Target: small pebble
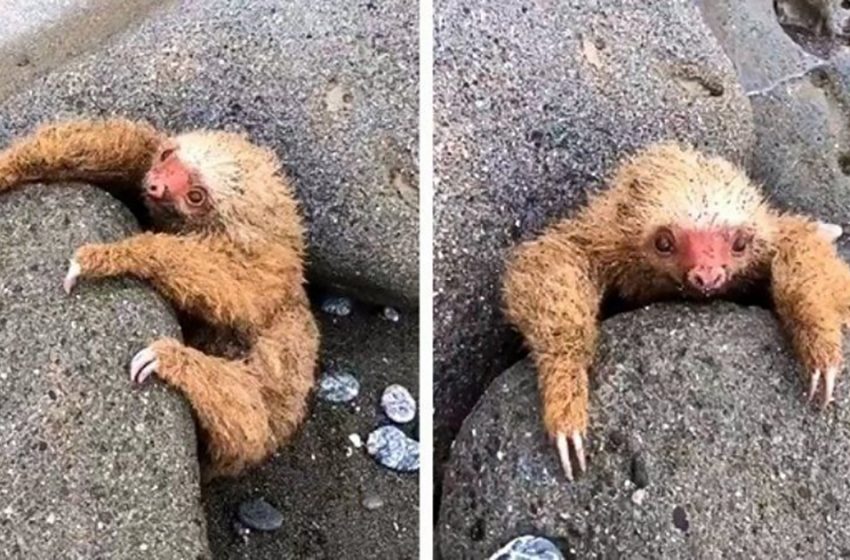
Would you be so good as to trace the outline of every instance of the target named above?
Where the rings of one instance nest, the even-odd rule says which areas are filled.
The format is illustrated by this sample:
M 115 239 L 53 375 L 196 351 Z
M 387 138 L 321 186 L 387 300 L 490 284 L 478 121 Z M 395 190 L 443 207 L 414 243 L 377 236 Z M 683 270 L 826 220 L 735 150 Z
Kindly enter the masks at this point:
M 386 415 L 393 421 L 397 423 L 406 423 L 411 421 L 415 417 L 416 411 L 416 403 L 409 391 L 404 387 L 398 384 L 394 384 L 387 387 L 384 391 L 381 398 L 381 405 Z
M 532 536 L 524 536 L 514 539 L 494 554 L 487 560 L 564 560 L 564 556 L 556 546 L 550 541 L 544 538 Z
M 349 439 L 355 447 L 356 448 L 361 448 L 363 444 L 362 439 L 359 435 L 360 434 L 353 433 L 348 436 Z
M 420 462 L 419 451 L 419 442 L 409 438 L 398 428 L 394 426 L 383 426 L 370 433 L 367 440 L 367 450 L 370 456 L 387 468 L 405 472 L 418 470 Z
M 400 313 L 395 309 L 391 307 L 385 307 L 383 310 L 383 317 L 387 320 L 395 323 L 400 320 Z
M 633 456 L 631 464 L 631 479 L 638 488 L 646 488 L 649 484 L 649 474 L 646 459 L 642 453 L 638 453 Z
M 323 298 L 321 302 L 320 307 L 323 312 L 342 317 L 350 315 L 353 308 L 353 302 L 350 298 L 343 296 L 331 296 Z
M 319 382 L 318 397 L 323 400 L 338 403 L 351 401 L 358 396 L 360 385 L 358 380 L 350 373 L 338 370 L 332 370 L 324 372 Z
M 631 496 L 631 500 L 634 504 L 639 506 L 642 505 L 645 500 L 647 495 L 647 491 L 643 488 L 638 488 Z
M 243 540 L 243 542 L 247 542 L 251 531 L 248 527 L 244 526 L 240 521 L 234 520 L 232 524 L 233 529 L 235 534 Z
M 676 506 L 673 511 L 672 518 L 673 516 L 673 523 L 675 527 L 684 532 L 687 532 L 689 528 L 689 522 L 687 518 L 687 514 L 685 510 L 680 506 Z
M 361 503 L 364 508 L 369 511 L 376 510 L 383 507 L 384 503 L 383 499 L 379 495 L 373 494 L 369 494 L 364 497 Z
M 240 503 L 238 510 L 238 517 L 240 522 L 249 528 L 261 531 L 273 531 L 279 529 L 282 525 L 283 521 L 283 517 L 281 513 L 267 502 L 261 498 Z

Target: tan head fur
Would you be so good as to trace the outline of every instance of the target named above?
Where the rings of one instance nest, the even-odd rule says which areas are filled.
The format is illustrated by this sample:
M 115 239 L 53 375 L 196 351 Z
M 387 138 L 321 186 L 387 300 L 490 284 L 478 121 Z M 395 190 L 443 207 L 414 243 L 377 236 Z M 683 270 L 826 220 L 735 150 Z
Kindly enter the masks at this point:
M 611 188 L 593 200 L 580 221 L 597 237 L 592 243 L 601 248 L 604 263 L 639 262 L 642 273 L 654 273 L 673 282 L 709 294 L 763 262 L 772 243 L 773 231 L 772 212 L 759 190 L 744 173 L 724 159 L 706 156 L 692 149 L 668 142 L 652 145 L 624 162 L 614 174 Z M 600 231 L 593 224 L 609 224 L 608 231 Z
M 172 153 L 187 170 L 193 183 L 203 186 L 210 203 L 197 212 L 187 212 L 185 208 L 177 207 L 190 229 L 210 229 L 223 231 L 237 243 L 250 245 L 264 242 L 283 243 L 300 253 L 304 252 L 304 228 L 288 179 L 283 175 L 278 160 L 272 151 L 253 144 L 240 134 L 218 131 L 201 131 L 181 134 L 165 142 L 155 157 L 149 177 L 158 171 L 163 156 Z

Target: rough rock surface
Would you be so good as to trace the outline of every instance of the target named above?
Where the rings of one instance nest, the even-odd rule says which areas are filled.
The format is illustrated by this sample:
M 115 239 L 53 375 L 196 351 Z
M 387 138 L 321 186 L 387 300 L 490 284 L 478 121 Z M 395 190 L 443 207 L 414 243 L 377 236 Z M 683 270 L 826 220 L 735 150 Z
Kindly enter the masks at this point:
M 314 398 L 310 417 L 292 446 L 282 449 L 272 461 L 241 479 L 215 482 L 205 489 L 211 545 L 218 559 L 290 560 L 336 558 L 364 559 L 383 558 L 410 560 L 418 557 L 419 473 L 398 473 L 381 466 L 367 454 L 365 442 L 370 431 L 381 425 L 390 424 L 381 411 L 380 399 L 385 386 L 394 383 L 405 385 L 418 397 L 418 316 L 404 313 L 397 324 L 380 317 L 380 307 L 368 312 L 358 306 L 348 317 L 335 317 L 317 312 L 322 328 L 322 362 L 335 362 L 357 373 L 361 384 L 359 396 L 350 403 L 334 404 Z M 272 533 L 250 533 L 245 540 L 234 532 L 233 524 L 240 502 L 261 496 L 283 514 L 283 527 Z M 399 427 L 418 440 L 418 420 Z M 357 448 L 350 438 L 350 434 L 359 434 L 361 447 Z
M 126 32 L 32 82 L 27 89 L 0 101 L 0 142 L 31 127 L 35 122 L 62 116 L 118 114 L 145 119 L 172 131 L 205 126 L 247 131 L 254 140 L 274 147 L 292 174 L 310 224 L 312 274 L 318 279 L 354 290 L 361 298 L 414 307 L 418 298 L 418 203 L 417 160 L 418 24 L 416 4 L 399 0 L 355 3 L 339 0 L 304 3 L 265 0 L 248 3 L 236 0 L 184 0 L 163 5 Z
M 100 45 L 114 34 L 146 15 L 157 5 L 169 0 L 138 0 L 131 2 L 116 2 L 108 0 L 3 0 L 0 14 L 0 73 L 4 78 L 0 86 L 0 97 L 22 89 L 29 80 L 60 65 L 70 58 Z
M 535 3 L 463 3 L 443 1 L 435 2 L 435 171 L 437 178 L 435 205 L 435 363 L 438 454 L 444 455 L 449 439 L 488 382 L 517 355 L 499 315 L 498 281 L 506 248 L 584 200 L 583 192 L 600 186 L 618 158 L 651 141 L 666 138 L 688 140 L 742 162 L 753 142 L 750 107 L 737 82 L 734 70 L 693 3 L 687 0 Z
M 820 58 L 803 50 L 786 32 L 779 24 L 773 0 L 697 0 L 698 4 L 708 25 L 717 37 L 723 49 L 734 64 L 740 82 L 746 92 L 770 89 L 793 76 L 800 76 L 823 63 Z
M 157 336 L 180 333 L 166 303 L 140 284 L 131 280 L 82 281 L 74 295 L 67 297 L 60 286 L 73 250 L 83 243 L 120 239 L 134 231 L 132 216 L 113 198 L 86 186 L 34 187 L 0 196 L 0 449 L 0 558 L 156 558 L 181 560 L 209 557 L 199 482 L 195 430 L 188 405 L 176 394 L 157 381 L 138 391 L 131 388 L 127 367 L 130 357 Z
M 850 553 L 850 483 L 845 476 L 850 459 L 850 398 L 846 379 L 839 379 L 836 404 L 823 414 L 805 406 L 799 370 L 772 315 L 766 310 L 719 303 L 695 307 L 678 304 L 657 305 L 605 321 L 592 387 L 588 474 L 568 485 L 541 428 L 535 376 L 526 360 L 499 376 L 464 425 L 456 441 L 446 475 L 440 523 L 440 541 L 444 559 L 485 557 L 519 534 L 531 534 L 552 537 L 576 558 L 630 557 L 653 558 L 838 558 Z
M 850 136 L 846 124 L 850 117 L 850 55 L 845 48 L 824 52 L 821 58 L 808 53 L 788 36 L 779 23 L 769 0 L 751 0 L 747 2 L 701 2 L 707 20 L 735 65 L 752 105 L 757 141 L 753 152 L 752 171 L 753 177 L 762 182 L 778 204 L 794 210 L 813 214 L 822 219 L 847 224 L 850 219 Z

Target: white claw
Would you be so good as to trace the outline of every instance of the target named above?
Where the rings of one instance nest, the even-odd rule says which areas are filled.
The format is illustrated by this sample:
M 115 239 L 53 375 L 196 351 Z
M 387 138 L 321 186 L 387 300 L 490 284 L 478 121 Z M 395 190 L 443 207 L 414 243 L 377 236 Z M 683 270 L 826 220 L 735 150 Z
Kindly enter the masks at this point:
M 820 369 L 816 369 L 811 376 L 808 397 L 808 402 L 811 402 L 814 398 L 820 383 L 821 373 Z
M 74 287 L 81 273 L 81 266 L 74 258 L 70 262 L 69 267 L 63 282 L 63 287 L 66 294 L 70 294 Z
M 159 366 L 158 360 L 155 352 L 149 347 L 138 352 L 132 359 L 130 367 L 130 373 L 131 381 L 138 384 L 142 384 L 152 373 L 156 373 Z
M 148 378 L 152 373 L 156 373 L 159 365 L 158 360 L 154 360 L 142 369 L 139 373 L 136 379 L 136 384 L 143 384 Z
M 586 460 L 583 445 L 583 441 L 580 433 L 577 429 L 576 431 L 574 431 L 571 439 L 572 441 L 580 472 L 586 472 Z
M 566 477 L 569 481 L 573 481 L 573 476 L 569 453 L 569 448 L 567 438 L 564 433 L 557 433 L 556 444 L 560 460 Z
M 818 229 L 818 233 L 824 237 L 828 242 L 834 242 L 843 235 L 843 229 L 840 225 L 819 221 L 817 223 Z
M 825 408 L 833 399 L 833 395 L 835 383 L 839 369 L 838 367 L 831 367 L 826 370 L 824 377 L 824 394 L 822 404 Z

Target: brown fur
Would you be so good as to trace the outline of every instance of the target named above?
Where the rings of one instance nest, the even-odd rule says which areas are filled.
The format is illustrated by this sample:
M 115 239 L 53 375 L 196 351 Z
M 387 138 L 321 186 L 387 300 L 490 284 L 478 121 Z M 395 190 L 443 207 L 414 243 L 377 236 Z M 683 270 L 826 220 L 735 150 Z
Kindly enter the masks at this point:
M 239 135 L 199 130 L 171 138 L 142 123 L 116 119 L 99 121 L 82 120 L 48 125 L 21 139 L 0 154 L 0 192 L 25 182 L 79 180 L 100 184 L 111 190 L 127 184 L 137 191 L 163 146 L 177 146 L 181 157 L 196 164 L 215 200 L 209 213 L 187 218 L 175 212 L 159 212 L 153 207 L 154 232 L 143 233 L 115 243 L 85 245 L 75 253 L 84 278 L 131 275 L 148 281 L 181 311 L 216 328 L 236 331 L 250 348 L 242 360 L 210 356 L 170 338 L 156 341 L 151 347 L 159 359 L 158 376 L 187 395 L 204 433 L 209 464 L 206 476 L 233 475 L 260 461 L 291 438 L 307 412 L 307 397 L 314 380 L 320 334 L 304 290 L 304 230 L 292 191 L 273 152 L 254 145 Z
M 520 245 L 508 263 L 503 286 L 506 315 L 526 339 L 539 374 L 545 426 L 550 435 L 584 433 L 587 427 L 588 371 L 594 357 L 601 301 L 611 295 L 639 305 L 667 298 L 690 297 L 680 271 L 652 252 L 652 234 L 656 228 L 673 224 L 697 227 L 721 223 L 743 228 L 755 234 L 746 254 L 730 266 L 731 280 L 719 296 L 733 298 L 757 288 L 768 288 L 778 317 L 790 336 L 807 376 L 841 364 L 841 328 L 850 310 L 850 270 L 813 220 L 797 215 L 784 215 L 768 206 L 744 173 L 726 161 L 669 143 L 652 146 L 620 165 L 609 189 L 593 198 L 575 217 L 557 222 L 536 239 Z

